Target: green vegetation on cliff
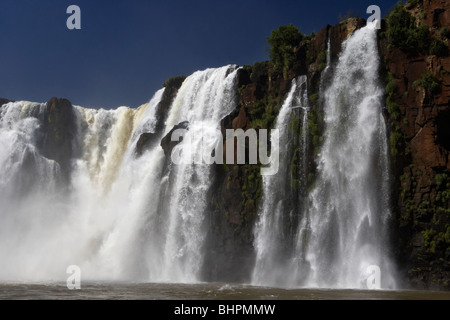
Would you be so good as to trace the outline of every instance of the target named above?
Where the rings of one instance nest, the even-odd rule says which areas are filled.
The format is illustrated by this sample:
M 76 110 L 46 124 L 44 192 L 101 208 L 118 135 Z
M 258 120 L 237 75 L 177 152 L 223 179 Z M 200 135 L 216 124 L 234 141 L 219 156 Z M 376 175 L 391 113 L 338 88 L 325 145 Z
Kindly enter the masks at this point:
M 415 87 L 419 86 L 423 88 L 429 98 L 438 93 L 439 93 L 440 89 L 440 81 L 434 76 L 429 72 L 426 72 L 420 76 L 422 77 L 413 83 L 413 87 Z
M 164 82 L 163 87 L 168 88 L 177 88 L 181 87 L 182 84 L 186 78 L 186 76 L 180 75 L 178 76 L 169 78 Z
M 386 107 L 389 114 L 389 125 L 390 129 L 389 142 L 392 159 L 396 161 L 397 157 L 400 153 L 404 155 L 409 155 L 409 149 L 406 142 L 403 134 L 398 124 L 401 115 L 399 107 L 394 98 L 397 88 L 395 81 L 391 73 L 388 73 L 386 81 L 385 94 L 386 92 Z
M 450 198 L 450 181 L 447 174 L 443 173 L 444 174 L 436 174 L 434 182 L 438 191 L 432 204 L 427 204 L 432 215 L 431 227 L 421 232 L 424 236 L 424 244 L 429 254 L 434 255 L 438 258 L 442 256 L 450 245 L 450 223 L 449 219 L 450 215 L 450 210 L 448 206 Z M 441 254 L 436 255 L 440 250 Z
M 399 265 L 408 270 L 408 282 L 416 288 L 449 288 L 448 257 L 450 250 L 450 181 L 446 161 L 448 154 L 448 147 L 442 139 L 446 131 L 440 130 L 438 125 L 447 122 L 446 114 L 448 106 L 445 102 L 448 57 L 449 53 L 448 44 L 448 20 L 443 13 L 449 10 L 443 2 L 408 1 L 404 7 L 400 1 L 387 18 L 380 36 L 380 52 L 386 68 L 385 78 L 386 114 L 389 130 L 390 150 L 394 176 L 393 185 L 393 205 L 392 209 L 397 221 L 395 236 L 399 235 L 397 245 Z
M 388 22 L 387 35 L 389 42 L 391 45 L 399 48 L 406 53 L 413 55 L 425 52 L 429 49 L 430 43 L 430 36 L 427 25 L 422 24 L 416 25 L 416 20 L 404 7 L 401 0 L 388 17 Z
M 286 80 L 288 71 L 293 65 L 295 60 L 295 56 L 294 49 L 300 42 L 305 36 L 300 32 L 298 28 L 291 24 L 287 26 L 281 26 L 277 29 L 272 31 L 271 35 L 266 39 L 271 46 L 269 55 L 273 62 L 276 68 L 283 73 L 283 76 Z
M 417 21 L 417 17 L 420 20 L 425 19 L 426 13 L 424 12 L 415 17 L 408 12 L 400 0 L 397 5 L 388 16 L 387 21 L 387 27 L 386 34 L 390 45 L 399 48 L 410 56 L 415 56 L 419 54 L 429 54 L 436 55 L 440 57 L 447 56 L 449 51 L 447 42 L 440 38 L 434 37 L 430 34 L 429 27 L 425 24 Z M 442 38 L 447 38 L 449 34 L 448 28 L 443 27 L 440 33 Z M 414 8 L 417 4 L 408 2 L 410 8 Z

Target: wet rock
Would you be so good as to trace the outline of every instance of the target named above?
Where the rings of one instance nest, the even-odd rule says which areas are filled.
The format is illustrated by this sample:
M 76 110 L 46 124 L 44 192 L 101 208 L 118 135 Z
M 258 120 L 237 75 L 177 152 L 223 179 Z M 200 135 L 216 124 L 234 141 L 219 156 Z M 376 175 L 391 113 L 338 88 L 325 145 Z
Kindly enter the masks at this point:
M 156 142 L 156 137 L 157 137 L 154 133 L 146 132 L 141 134 L 137 142 L 136 143 L 135 152 L 138 157 L 142 155 L 146 150 L 150 149 L 152 145 Z
M 1 106 L 7 103 L 11 102 L 12 101 L 4 98 L 0 98 L 0 106 Z
M 180 140 L 176 141 L 172 141 L 172 135 L 175 130 L 179 129 L 183 129 L 188 130 L 189 125 L 189 121 L 184 121 L 174 126 L 162 139 L 160 144 L 164 151 L 164 153 L 166 157 L 170 157 L 172 151 L 175 146 L 182 141 L 181 137 Z
M 63 179 L 68 179 L 70 172 L 70 162 L 74 152 L 74 138 L 77 134 L 76 117 L 71 102 L 67 99 L 52 97 L 46 104 L 46 108 L 43 121 L 43 139 L 40 146 L 42 153 L 46 158 L 54 160 L 59 164 L 62 172 Z

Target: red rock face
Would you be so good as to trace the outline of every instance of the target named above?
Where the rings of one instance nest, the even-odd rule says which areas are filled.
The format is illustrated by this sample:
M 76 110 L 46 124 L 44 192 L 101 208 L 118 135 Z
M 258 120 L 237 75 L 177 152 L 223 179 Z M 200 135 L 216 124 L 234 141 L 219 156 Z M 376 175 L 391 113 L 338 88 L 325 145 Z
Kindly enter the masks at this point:
M 450 58 L 431 55 L 422 55 L 411 57 L 382 40 L 380 44 L 380 61 L 384 62 L 382 67 L 393 76 L 397 89 L 392 98 L 398 105 L 400 114 L 397 120 L 390 122 L 390 131 L 399 130 L 405 139 L 404 149 L 393 159 L 394 175 L 393 189 L 394 231 L 393 239 L 396 254 L 399 258 L 401 271 L 407 279 L 403 286 L 412 286 L 418 288 L 441 288 L 448 289 L 450 252 L 445 234 L 450 221 L 448 211 L 450 203 L 442 200 L 445 186 L 435 184 L 438 175 L 447 174 L 450 179 L 449 141 L 450 135 Z M 330 46 L 333 60 L 337 58 L 341 50 L 342 43 L 355 30 L 366 25 L 363 19 L 350 19 L 337 25 L 324 27 L 308 44 L 304 41 L 295 48 L 298 60 L 304 60 L 308 63 L 302 67 L 300 62 L 288 73 L 289 77 L 283 81 L 277 80 L 265 64 L 264 68 L 265 72 L 258 72 L 258 78 L 242 84 L 239 108 L 227 121 L 228 128 L 250 128 L 252 119 L 251 112 L 257 102 L 277 90 L 281 96 L 285 93 L 288 81 L 298 75 L 307 73 L 310 94 L 318 91 L 321 70 L 318 58 L 320 53 L 326 51 L 328 33 L 331 39 Z M 433 0 L 435 1 L 418 1 L 419 7 L 409 9 L 416 16 L 420 15 L 430 28 L 430 33 L 435 37 L 441 37 L 440 28 L 449 26 L 450 2 Z M 234 234 L 233 241 L 239 241 L 242 247 L 251 247 L 251 238 L 240 236 L 249 233 L 244 221 L 254 214 L 253 209 L 246 210 L 243 216 L 243 205 L 234 206 L 227 202 L 228 215 L 221 223 Z M 247 174 L 232 167 L 222 185 L 223 199 L 234 199 L 239 194 L 241 199 Z M 439 80 L 439 90 L 432 94 L 419 85 L 414 84 L 427 72 Z M 236 267 L 230 265 L 230 271 Z M 239 255 L 234 248 L 234 254 Z
M 253 240 L 253 230 L 257 215 L 258 202 L 261 196 L 261 182 L 258 166 L 227 165 L 225 171 L 223 166 L 218 166 L 216 174 L 217 180 L 212 202 L 214 203 L 211 216 L 216 229 L 208 234 L 208 253 L 205 259 L 205 279 L 212 281 L 227 279 L 231 281 L 248 281 L 252 271 L 254 255 Z M 252 120 L 261 119 L 261 115 L 255 115 L 254 111 L 263 105 L 265 110 L 273 106 L 273 101 L 277 101 L 281 104 L 290 87 L 291 79 L 307 73 L 310 94 L 318 92 L 323 62 L 319 58 L 320 53 L 326 53 L 327 47 L 328 34 L 333 35 L 330 43 L 335 59 L 341 50 L 342 43 L 354 30 L 365 25 L 365 21 L 361 19 L 349 19 L 344 23 L 333 26 L 327 26 L 320 30 L 314 38 L 302 41 L 294 50 L 296 61 L 291 69 L 287 71 L 287 78 L 273 70 L 269 62 L 258 63 L 249 68 L 245 68 L 240 72 L 237 86 L 239 90 L 238 105 L 236 110 L 222 120 L 221 125 L 224 138 L 226 129 L 241 129 L 246 130 L 252 127 Z M 224 144 L 224 157 L 226 157 L 226 149 Z
M 336 58 L 341 51 L 342 42 L 343 42 L 356 30 L 366 25 L 366 20 L 359 18 L 350 18 L 338 24 L 331 27 L 330 30 L 330 48 L 332 56 L 332 59 Z
M 424 23 L 431 27 L 433 32 L 438 33 L 441 27 L 450 26 L 450 5 L 448 1 L 442 0 L 419 0 L 417 6 L 413 7 L 407 4 L 405 8 Z M 426 16 L 419 15 L 424 12 Z
M 401 150 L 402 155 L 395 159 L 396 179 L 394 184 L 396 197 L 394 204 L 399 222 L 399 251 L 403 250 L 403 267 L 408 270 L 409 284 L 420 288 L 449 288 L 450 277 L 449 268 L 449 240 L 445 236 L 450 220 L 449 214 L 444 211 L 450 207 L 449 201 L 442 201 L 442 195 L 446 187 L 437 185 L 436 180 L 441 174 L 447 174 L 450 178 L 450 151 L 445 138 L 448 137 L 448 129 L 442 129 L 450 126 L 449 118 L 450 94 L 450 57 L 438 57 L 434 55 L 421 55 L 414 57 L 409 57 L 399 49 L 388 46 L 387 42 L 381 41 L 380 52 L 385 64 L 386 71 L 392 74 L 398 88 L 392 98 L 400 108 L 400 117 L 389 129 L 399 128 L 405 139 L 405 150 Z M 418 1 L 418 7 L 406 7 L 419 21 L 428 25 L 431 35 L 442 38 L 440 31 L 442 27 L 450 28 L 450 2 L 434 0 Z M 419 85 L 413 84 L 426 73 L 433 75 L 439 82 L 439 90 L 432 94 Z

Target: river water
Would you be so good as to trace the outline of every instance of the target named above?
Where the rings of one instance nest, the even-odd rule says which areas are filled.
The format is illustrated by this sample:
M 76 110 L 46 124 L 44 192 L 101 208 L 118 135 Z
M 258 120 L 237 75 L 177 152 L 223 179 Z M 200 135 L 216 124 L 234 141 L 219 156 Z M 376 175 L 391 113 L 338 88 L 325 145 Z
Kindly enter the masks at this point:
M 380 290 L 330 289 L 289 289 L 238 284 L 214 283 L 184 284 L 152 283 L 137 283 L 83 282 L 80 289 L 69 290 L 65 283 L 0 283 L 0 300 L 73 300 L 77 299 L 88 300 L 373 300 L 450 300 L 450 292 L 410 290 Z

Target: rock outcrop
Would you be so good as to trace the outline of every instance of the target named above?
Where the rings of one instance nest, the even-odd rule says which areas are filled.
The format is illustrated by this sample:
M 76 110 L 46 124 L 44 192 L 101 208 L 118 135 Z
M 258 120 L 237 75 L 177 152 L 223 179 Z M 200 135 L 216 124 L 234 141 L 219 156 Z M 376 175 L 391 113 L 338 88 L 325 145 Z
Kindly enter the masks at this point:
M 189 122 L 188 121 L 184 121 L 174 126 L 162 139 L 160 145 L 164 151 L 165 156 L 168 158 L 170 157 L 173 149 L 176 145 L 182 141 L 182 136 L 178 137 L 181 139 L 173 139 L 172 136 L 175 130 L 188 130 L 189 126 Z
M 156 142 L 157 136 L 156 134 L 149 132 L 145 132 L 140 135 L 140 136 L 137 142 L 136 143 L 135 152 L 138 157 L 142 155 L 144 151 L 150 149 L 152 145 Z
M 11 102 L 12 101 L 4 98 L 0 98 L 0 106 L 1 106 L 7 103 Z
M 184 76 L 180 76 L 168 79 L 163 85 L 165 89 L 161 100 L 157 106 L 156 115 L 156 124 L 153 132 L 145 132 L 141 134 L 136 144 L 135 148 L 135 152 L 138 157 L 141 156 L 144 151 L 147 150 L 156 143 L 161 143 L 158 140 L 164 129 L 164 124 L 166 120 L 169 113 L 169 109 L 178 92 L 178 91 L 186 77 Z
M 75 146 L 73 145 L 74 139 L 77 133 L 76 119 L 71 102 L 67 99 L 52 97 L 46 104 L 45 114 L 43 118 L 43 139 L 40 147 L 43 155 L 49 159 L 55 160 L 60 166 L 63 180 L 67 180 L 69 178 L 70 170 L 70 162 L 75 150 Z

